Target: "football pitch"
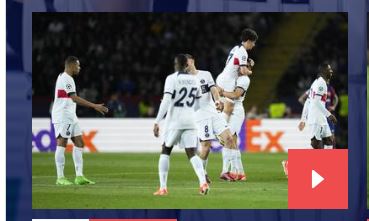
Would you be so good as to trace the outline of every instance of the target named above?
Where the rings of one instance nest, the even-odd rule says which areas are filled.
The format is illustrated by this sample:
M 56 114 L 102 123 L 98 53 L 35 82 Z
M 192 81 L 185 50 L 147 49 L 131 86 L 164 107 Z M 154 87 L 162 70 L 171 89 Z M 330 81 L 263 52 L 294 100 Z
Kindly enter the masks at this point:
M 55 186 L 56 179 L 53 153 L 33 153 L 32 158 L 32 207 L 36 209 L 62 208 L 69 209 L 77 208 L 102 209 L 126 208 L 131 209 L 143 209 L 158 208 L 167 209 L 232 208 L 287 208 L 288 192 L 288 181 L 284 175 L 281 165 L 281 161 L 287 158 L 287 154 L 253 153 L 244 153 L 242 157 L 247 175 L 247 182 L 229 182 L 218 180 L 222 165 L 221 153 L 211 153 L 209 158 L 208 173 L 212 179 L 210 193 L 204 197 L 198 194 L 199 183 L 191 165 L 187 159 L 185 153 L 173 153 L 171 157 L 168 184 L 169 196 L 153 196 L 152 193 L 157 190 L 159 184 L 157 168 L 160 153 L 108 153 L 84 154 L 84 173 L 87 178 L 97 182 L 96 185 L 82 186 Z M 70 153 L 66 154 L 65 176 L 73 181 L 75 176 L 72 157 Z

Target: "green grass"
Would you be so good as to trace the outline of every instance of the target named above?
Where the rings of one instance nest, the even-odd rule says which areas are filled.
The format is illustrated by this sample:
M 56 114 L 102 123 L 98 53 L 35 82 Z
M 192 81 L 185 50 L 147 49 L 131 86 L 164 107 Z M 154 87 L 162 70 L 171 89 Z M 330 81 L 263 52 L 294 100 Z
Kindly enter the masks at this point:
M 84 154 L 84 175 L 98 183 L 96 185 L 86 186 L 75 186 L 61 187 L 55 185 L 55 178 L 54 154 L 36 153 L 32 155 L 33 160 L 32 171 L 32 208 L 93 208 L 97 209 L 114 208 L 220 208 L 287 208 L 287 180 L 284 175 L 281 165 L 281 161 L 287 158 L 287 154 L 269 154 L 259 153 L 255 154 L 247 153 L 242 156 L 248 179 L 246 182 L 239 182 L 229 183 L 218 179 L 222 164 L 221 154 L 211 154 L 208 166 L 208 172 L 213 181 L 209 195 L 204 196 L 198 195 L 198 180 L 185 154 L 172 154 L 168 182 L 169 195 L 161 197 L 151 195 L 157 188 L 159 184 L 157 169 L 159 154 L 118 153 L 110 154 L 106 153 L 90 154 Z M 66 154 L 65 176 L 74 181 L 74 170 L 71 154 Z

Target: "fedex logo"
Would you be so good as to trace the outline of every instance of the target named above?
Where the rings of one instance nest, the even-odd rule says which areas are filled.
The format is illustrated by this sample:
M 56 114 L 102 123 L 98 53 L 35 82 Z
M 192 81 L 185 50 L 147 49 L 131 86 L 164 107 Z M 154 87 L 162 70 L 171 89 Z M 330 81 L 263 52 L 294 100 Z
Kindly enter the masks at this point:
M 267 129 L 268 127 L 263 128 L 261 124 L 263 122 L 260 120 L 247 120 L 246 123 L 246 144 L 245 144 L 248 151 L 253 152 L 285 152 L 285 151 L 280 142 L 281 138 L 283 137 L 285 132 L 281 130 L 273 130 Z M 261 141 L 263 138 L 264 142 Z
M 53 152 L 56 150 L 57 142 L 55 136 L 55 132 L 53 124 L 50 121 L 50 128 L 48 129 L 43 129 L 36 132 L 32 131 L 32 149 L 34 148 L 38 150 L 40 152 Z M 82 133 L 82 137 L 85 144 L 85 148 L 86 148 L 91 152 L 97 152 L 97 149 L 93 142 L 93 140 L 98 131 L 94 130 L 90 130 L 92 131 Z M 68 143 L 67 146 L 66 150 L 67 152 L 71 152 L 73 147 L 73 143 Z

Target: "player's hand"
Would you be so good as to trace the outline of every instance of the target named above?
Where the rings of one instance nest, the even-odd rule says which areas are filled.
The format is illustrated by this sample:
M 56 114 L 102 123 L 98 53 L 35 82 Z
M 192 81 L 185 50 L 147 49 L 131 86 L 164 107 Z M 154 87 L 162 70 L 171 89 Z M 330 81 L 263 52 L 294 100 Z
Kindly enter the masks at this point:
M 222 112 L 224 108 L 224 103 L 218 100 L 218 101 L 215 102 L 216 108 L 219 112 Z
M 334 124 L 337 124 L 337 120 L 335 116 L 332 114 L 327 118 Z
M 305 127 L 305 122 L 303 122 L 301 121 L 298 126 L 298 128 L 301 132 Z
M 109 110 L 108 108 L 103 105 L 105 104 L 95 104 L 94 109 L 103 115 L 105 115 L 106 112 L 107 114 Z
M 251 68 L 254 67 L 255 63 L 253 59 L 249 58 L 248 59 L 248 64 Z
M 331 113 L 335 111 L 335 107 L 334 106 L 330 106 L 329 108 L 328 106 L 328 109 Z
M 153 128 L 154 135 L 155 137 L 159 137 L 159 126 L 156 122 L 154 125 L 154 130 Z
M 247 68 L 246 71 L 246 75 L 251 75 L 253 73 L 251 69 L 249 68 Z

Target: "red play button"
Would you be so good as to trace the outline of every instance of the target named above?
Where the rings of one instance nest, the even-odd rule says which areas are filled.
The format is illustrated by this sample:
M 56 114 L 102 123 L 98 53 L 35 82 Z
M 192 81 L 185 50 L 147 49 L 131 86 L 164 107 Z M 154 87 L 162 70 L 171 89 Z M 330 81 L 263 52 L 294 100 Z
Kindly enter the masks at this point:
M 348 209 L 348 159 L 347 150 L 310 150 L 289 150 L 288 155 L 288 207 L 292 209 Z
M 323 180 L 324 182 L 324 178 L 318 173 L 314 170 L 312 170 L 311 177 L 312 189 L 313 189 L 319 185 Z

